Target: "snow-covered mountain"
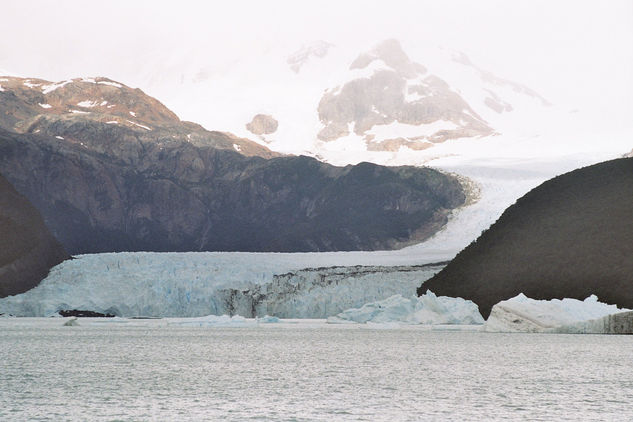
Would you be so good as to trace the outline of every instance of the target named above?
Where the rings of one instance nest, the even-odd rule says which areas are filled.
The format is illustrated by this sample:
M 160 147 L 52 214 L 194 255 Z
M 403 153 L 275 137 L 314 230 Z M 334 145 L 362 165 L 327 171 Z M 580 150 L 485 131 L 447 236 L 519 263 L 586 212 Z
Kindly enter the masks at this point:
M 533 90 L 516 82 L 501 78 L 473 64 L 464 53 L 418 45 L 403 45 L 394 38 L 360 49 L 355 46 L 337 45 L 324 41 L 309 43 L 294 51 L 274 47 L 260 53 L 224 62 L 193 49 L 166 56 L 156 52 L 147 53 L 146 65 L 135 83 L 162 99 L 180 115 L 209 127 L 222 128 L 243 137 L 254 137 L 274 150 L 289 153 L 307 153 L 341 164 L 363 161 L 384 162 L 395 159 L 401 163 L 414 163 L 420 160 L 418 152 L 450 139 L 472 139 L 505 133 L 514 115 L 549 111 L 550 103 Z M 253 123 L 253 118 L 258 115 L 272 123 L 266 131 Z

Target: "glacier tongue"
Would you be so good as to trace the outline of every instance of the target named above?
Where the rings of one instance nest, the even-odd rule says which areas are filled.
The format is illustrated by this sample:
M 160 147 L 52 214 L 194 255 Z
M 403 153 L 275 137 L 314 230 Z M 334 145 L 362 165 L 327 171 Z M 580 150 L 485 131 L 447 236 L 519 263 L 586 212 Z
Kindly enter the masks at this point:
M 366 304 L 359 308 L 349 309 L 333 317 L 328 318 L 328 323 L 344 323 L 348 322 L 367 323 L 395 323 L 435 325 L 450 324 L 471 325 L 485 323 L 476 304 L 469 300 L 442 296 L 438 297 L 428 290 L 424 296 L 407 298 L 400 295 L 394 295 L 384 300 Z
M 18 316 L 49 316 L 66 309 L 88 310 L 121 316 L 199 317 L 207 315 L 239 315 L 250 318 L 267 315 L 283 318 L 325 318 L 353 307 L 359 307 L 368 302 L 384 299 L 395 294 L 414 295 L 417 287 L 441 269 L 443 265 L 340 266 L 336 267 L 305 268 L 333 261 L 331 254 L 188 253 L 109 253 L 105 254 L 84 255 L 56 266 L 45 280 L 35 288 L 23 294 L 0 299 L 0 312 Z M 381 262 L 377 255 L 337 254 L 338 263 Z M 369 257 L 363 262 L 360 257 Z

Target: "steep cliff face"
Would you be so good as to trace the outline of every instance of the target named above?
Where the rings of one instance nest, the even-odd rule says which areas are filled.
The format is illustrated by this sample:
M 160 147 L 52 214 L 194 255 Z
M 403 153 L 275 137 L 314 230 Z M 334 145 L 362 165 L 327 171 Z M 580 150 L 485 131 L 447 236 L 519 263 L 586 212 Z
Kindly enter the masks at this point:
M 19 194 L 4 177 L 0 176 L 0 297 L 22 293 L 37 285 L 47 274 L 49 269 L 69 257 L 62 247 L 49 232 L 37 210 L 30 204 L 28 200 Z
M 418 295 L 429 289 L 439 295 L 457 296 L 472 300 L 479 305 L 482 315 L 487 318 L 493 305 L 522 293 L 533 299 L 573 298 L 582 300 L 595 293 L 602 302 L 633 308 L 633 222 L 631 211 L 633 207 L 633 158 L 623 158 L 576 170 L 548 181 L 531 191 L 506 210 L 499 220 L 451 261 L 448 266 L 418 289 Z
M 0 122 L 7 130 L 0 130 L 0 172 L 39 209 L 53 233 L 71 254 L 107 251 L 185 251 L 208 250 L 276 251 L 372 250 L 397 247 L 432 235 L 446 222 L 448 211 L 464 203 L 465 197 L 461 186 L 455 178 L 430 169 L 408 167 L 390 168 L 364 163 L 354 166 L 336 167 L 305 157 L 281 157 L 252 142 L 216 132 L 209 132 L 194 124 L 181 122 L 158 102 L 113 81 L 98 79 L 89 82 L 72 80 L 54 89 L 38 81 L 13 79 L 0 94 L 0 115 L 10 116 Z M 100 97 L 94 90 L 102 86 L 120 91 L 118 95 Z M 63 111 L 74 102 L 90 110 L 78 113 Z M 60 107 L 51 96 L 64 94 L 64 89 L 71 92 Z M 41 104 L 50 105 L 40 114 L 33 114 Z M 95 111 L 85 100 L 106 108 Z M 120 113 L 108 109 L 117 110 L 121 103 L 127 104 Z

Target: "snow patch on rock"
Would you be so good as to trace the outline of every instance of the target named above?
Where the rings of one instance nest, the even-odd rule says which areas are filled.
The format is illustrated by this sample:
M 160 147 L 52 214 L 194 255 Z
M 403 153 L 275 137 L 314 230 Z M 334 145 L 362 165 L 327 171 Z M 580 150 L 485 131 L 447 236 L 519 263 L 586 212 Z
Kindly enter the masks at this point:
M 96 107 L 98 105 L 97 101 L 94 101 L 87 100 L 77 103 L 77 106 L 88 108 Z
M 56 83 L 55 83 L 48 85 L 43 85 L 42 90 L 43 94 L 48 94 L 56 90 L 57 89 L 62 87 L 72 82 L 72 80 L 68 80 Z

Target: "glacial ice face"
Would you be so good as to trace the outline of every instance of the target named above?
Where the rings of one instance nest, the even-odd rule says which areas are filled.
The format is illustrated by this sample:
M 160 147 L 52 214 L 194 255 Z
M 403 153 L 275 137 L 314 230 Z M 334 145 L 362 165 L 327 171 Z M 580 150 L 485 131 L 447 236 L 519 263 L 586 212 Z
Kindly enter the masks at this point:
M 627 311 L 627 309 L 621 309 L 616 306 L 599 302 L 595 295 L 591 295 L 583 301 L 568 298 L 547 300 L 536 300 L 528 298 L 524 294 L 520 294 L 515 297 L 498 303 L 492 309 L 490 316 L 484 325 L 484 331 L 493 332 L 582 332 L 584 324 L 590 321 L 597 320 L 610 315 Z
M 50 316 L 63 309 L 80 309 L 125 316 L 197 317 L 207 315 L 239 315 L 247 317 L 270 315 L 282 318 L 325 318 L 353 307 L 360 307 L 365 303 L 387 298 L 395 294 L 414 295 L 417 286 L 440 270 L 442 265 L 418 266 L 413 265 L 369 266 L 314 267 L 333 262 L 341 264 L 381 262 L 376 255 L 340 254 L 176 253 L 107 253 L 81 256 L 56 266 L 39 286 L 23 294 L 0 299 L 0 312 L 20 316 Z
M 328 323 L 344 323 L 348 322 L 367 323 L 395 323 L 435 325 L 450 324 L 470 325 L 475 324 L 483 324 L 484 322 L 476 304 L 469 300 L 442 296 L 438 297 L 428 290 L 427 293 L 419 297 L 413 297 L 407 298 L 400 295 L 395 295 L 384 300 L 365 304 L 361 308 L 349 309 L 333 317 L 328 318 Z

